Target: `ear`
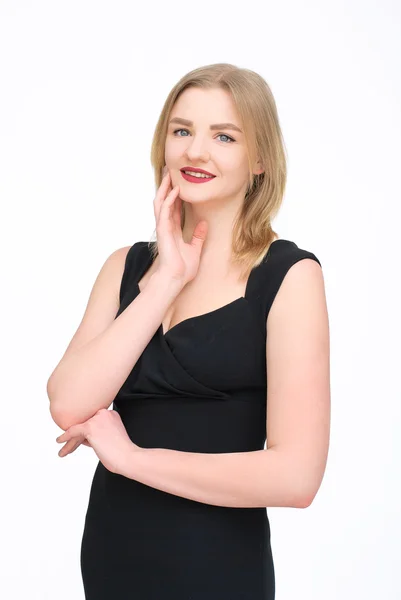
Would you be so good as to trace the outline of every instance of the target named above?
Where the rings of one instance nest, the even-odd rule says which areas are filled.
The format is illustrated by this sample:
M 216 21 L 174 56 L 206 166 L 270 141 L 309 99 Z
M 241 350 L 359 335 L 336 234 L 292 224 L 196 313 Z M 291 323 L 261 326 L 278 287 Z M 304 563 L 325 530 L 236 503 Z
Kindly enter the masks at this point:
M 264 169 L 262 164 L 261 161 L 258 160 L 254 165 L 253 174 L 258 175 L 264 172 L 265 169 Z

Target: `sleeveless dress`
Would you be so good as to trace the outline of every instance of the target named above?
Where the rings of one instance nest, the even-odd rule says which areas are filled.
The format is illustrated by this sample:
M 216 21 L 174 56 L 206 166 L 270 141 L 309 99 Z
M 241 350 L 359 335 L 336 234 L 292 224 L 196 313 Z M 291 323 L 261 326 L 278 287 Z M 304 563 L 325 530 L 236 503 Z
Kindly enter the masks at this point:
M 113 407 L 120 415 L 129 436 L 136 445 L 201 453 L 228 453 L 262 450 L 266 441 L 266 404 L 268 375 L 266 371 L 266 321 L 270 307 L 287 272 L 298 261 L 307 258 L 320 262 L 313 253 L 300 249 L 293 241 L 278 239 L 271 244 L 261 264 L 252 270 L 247 282 L 245 295 L 211 312 L 183 320 L 164 334 L 160 325 L 114 399 Z M 81 546 L 81 570 L 86 600 L 273 600 L 275 596 L 275 577 L 270 538 L 270 526 L 266 508 L 243 508 L 214 506 L 170 494 L 109 471 L 99 461 L 92 481 Z M 128 251 L 121 283 L 119 315 L 139 294 L 138 282 L 152 264 L 148 242 L 137 242 Z

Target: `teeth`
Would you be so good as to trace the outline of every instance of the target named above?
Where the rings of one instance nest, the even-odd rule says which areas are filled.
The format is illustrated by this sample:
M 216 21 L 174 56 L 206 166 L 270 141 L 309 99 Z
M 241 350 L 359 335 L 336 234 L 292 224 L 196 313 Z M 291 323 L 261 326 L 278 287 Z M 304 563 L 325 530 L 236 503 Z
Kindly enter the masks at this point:
M 186 174 L 200 178 L 210 178 L 213 176 L 209 176 L 202 173 L 188 171 L 184 171 L 185 173 Z

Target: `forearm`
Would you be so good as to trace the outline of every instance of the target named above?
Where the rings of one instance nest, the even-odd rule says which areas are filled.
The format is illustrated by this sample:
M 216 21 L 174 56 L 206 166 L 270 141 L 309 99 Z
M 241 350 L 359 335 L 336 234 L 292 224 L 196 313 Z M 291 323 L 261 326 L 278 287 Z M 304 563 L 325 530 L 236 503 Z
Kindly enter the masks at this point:
M 63 429 L 91 418 L 100 408 L 108 408 L 162 321 L 166 311 L 181 289 L 178 283 L 159 273 L 155 273 L 150 279 L 146 287 L 135 299 L 111 324 L 106 330 L 60 362 L 50 378 L 47 389 L 50 402 L 50 411 L 55 422 Z
M 127 459 L 122 475 L 162 491 L 196 501 L 212 505 L 230 507 L 304 507 L 305 501 L 300 492 L 299 476 L 295 467 L 285 454 L 270 449 L 256 451 L 220 454 L 192 453 L 160 448 L 144 448 L 133 451 Z

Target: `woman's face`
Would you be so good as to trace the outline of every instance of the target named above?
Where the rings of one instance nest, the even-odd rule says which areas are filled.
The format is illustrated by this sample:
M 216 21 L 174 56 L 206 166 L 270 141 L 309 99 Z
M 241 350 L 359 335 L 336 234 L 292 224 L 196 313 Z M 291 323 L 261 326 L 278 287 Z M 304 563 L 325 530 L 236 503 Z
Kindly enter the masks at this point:
M 242 124 L 229 93 L 221 89 L 211 89 L 187 88 L 177 100 L 170 115 L 165 146 L 165 162 L 170 172 L 173 186 L 179 185 L 181 199 L 192 204 L 225 199 L 243 201 L 248 183 L 248 163 Z M 194 167 L 202 169 L 216 176 L 202 183 L 195 183 L 185 180 L 180 170 L 184 167 Z M 227 124 L 217 128 L 209 129 L 216 124 Z M 227 125 L 229 123 L 238 127 L 239 131 Z M 180 118 L 192 123 L 179 122 Z

